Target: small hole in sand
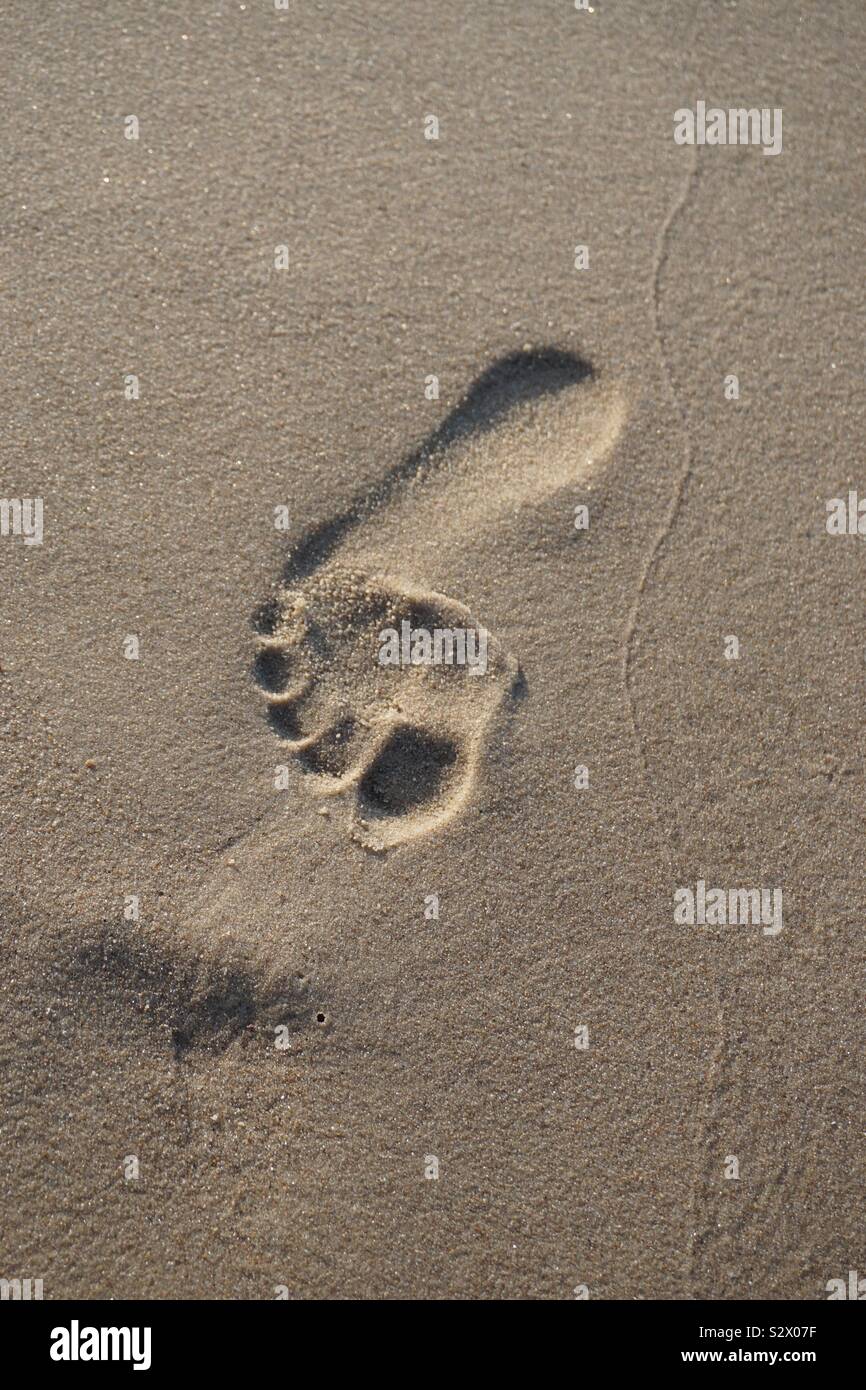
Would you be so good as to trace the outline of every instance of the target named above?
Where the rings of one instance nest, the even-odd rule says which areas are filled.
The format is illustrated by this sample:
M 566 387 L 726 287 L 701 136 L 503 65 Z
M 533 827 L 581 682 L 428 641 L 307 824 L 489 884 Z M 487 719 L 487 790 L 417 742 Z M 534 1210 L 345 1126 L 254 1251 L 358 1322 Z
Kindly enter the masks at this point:
M 320 1011 L 316 1016 L 316 1020 L 318 1024 L 323 1025 L 326 1021 L 326 1015 Z

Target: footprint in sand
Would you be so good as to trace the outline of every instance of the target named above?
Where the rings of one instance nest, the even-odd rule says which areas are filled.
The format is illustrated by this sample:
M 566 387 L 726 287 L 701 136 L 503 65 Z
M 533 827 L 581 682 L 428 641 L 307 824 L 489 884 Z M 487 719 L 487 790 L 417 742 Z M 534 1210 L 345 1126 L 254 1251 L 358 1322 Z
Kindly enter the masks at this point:
M 483 674 L 466 663 L 383 665 L 378 658 L 386 629 L 480 631 L 485 617 L 437 591 L 444 573 L 477 574 L 479 564 L 495 565 L 504 551 L 509 567 L 519 562 L 521 535 L 535 535 L 538 503 L 559 489 L 588 483 L 619 435 L 624 414 L 620 392 L 599 380 L 586 363 L 571 354 L 550 350 L 516 353 L 488 369 L 424 445 L 293 548 L 281 582 L 256 615 L 255 679 L 280 750 L 296 757 L 306 786 L 327 806 L 341 809 L 348 832 L 369 849 L 384 850 L 448 822 L 471 798 L 490 733 L 521 687 L 518 664 L 489 633 Z M 286 934 L 280 872 L 283 826 L 269 822 L 221 862 L 171 934 L 131 933 L 130 923 L 93 923 L 76 936 L 66 965 L 70 995 L 77 996 L 85 979 L 113 1002 L 123 998 L 160 1030 L 183 1074 L 258 1033 L 273 1043 L 275 1026 L 306 1037 L 329 1024 L 314 948 L 301 921 Z
M 493 718 L 519 688 L 519 666 L 462 602 L 416 585 L 418 559 L 434 583 L 436 551 L 469 549 L 480 532 L 562 487 L 590 479 L 618 436 L 624 414 L 619 393 L 600 384 L 588 364 L 572 354 L 549 349 L 512 354 L 486 371 L 433 435 L 371 490 L 356 496 L 343 512 L 305 537 L 292 551 L 281 585 L 256 614 L 257 650 L 253 670 L 272 727 L 284 748 L 299 760 L 309 790 L 345 805 L 351 835 L 369 849 L 384 850 L 450 820 L 471 795 L 479 760 Z M 440 659 L 429 662 L 428 638 Z M 382 664 L 389 641 L 391 660 L 398 664 Z M 390 633 L 401 637 L 398 657 Z

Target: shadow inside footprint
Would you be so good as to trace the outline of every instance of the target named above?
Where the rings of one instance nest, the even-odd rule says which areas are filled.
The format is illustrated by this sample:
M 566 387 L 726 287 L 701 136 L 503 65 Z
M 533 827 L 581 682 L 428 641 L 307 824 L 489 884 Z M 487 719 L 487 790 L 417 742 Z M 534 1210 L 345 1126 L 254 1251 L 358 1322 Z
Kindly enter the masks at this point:
M 404 815 L 439 798 L 446 788 L 458 761 L 458 746 L 450 739 L 433 735 L 415 727 L 403 727 L 393 732 L 364 775 L 359 789 L 361 803 L 367 816 L 374 818 Z
M 338 722 L 333 728 L 329 729 L 307 748 L 299 753 L 299 762 L 307 772 L 338 778 L 345 774 L 350 764 L 352 743 L 356 730 L 356 721 L 348 716 Z
M 269 706 L 267 713 L 267 717 L 272 729 L 280 739 L 291 741 L 299 741 L 304 739 L 305 732 L 301 725 L 296 706 L 289 704 L 280 704 L 276 703 Z
M 288 685 L 290 677 L 290 661 L 287 653 L 276 648 L 270 647 L 262 650 L 257 654 L 253 669 L 254 678 L 262 688 L 270 692 L 278 693 Z
M 273 635 L 279 622 L 281 610 L 278 602 L 275 597 L 271 596 L 259 604 L 252 616 L 252 623 L 254 630 L 263 636 Z
M 293 549 L 284 569 L 284 583 L 296 584 L 328 559 L 348 533 L 387 503 L 397 490 L 422 471 L 434 466 L 445 451 L 465 437 L 487 433 L 515 408 L 537 398 L 556 394 L 595 378 L 591 362 L 568 350 L 551 346 L 513 351 L 489 365 L 440 424 L 429 433 L 422 443 L 371 487 L 359 491 L 342 513 L 313 528 Z M 265 604 L 255 618 L 260 633 L 270 617 Z

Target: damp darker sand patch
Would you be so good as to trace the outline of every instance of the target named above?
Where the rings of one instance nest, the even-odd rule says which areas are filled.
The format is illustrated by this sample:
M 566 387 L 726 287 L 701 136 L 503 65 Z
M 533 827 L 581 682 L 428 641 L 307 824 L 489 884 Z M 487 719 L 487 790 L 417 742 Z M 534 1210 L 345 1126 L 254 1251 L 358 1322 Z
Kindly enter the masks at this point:
M 182 945 L 155 942 L 138 934 L 130 936 L 130 924 L 105 924 L 93 929 L 71 954 L 62 972 L 70 992 L 82 984 L 89 998 L 124 1010 L 144 1020 L 164 1037 L 176 1060 L 181 1061 L 192 1052 L 221 1053 L 244 1035 L 270 1033 L 280 1024 L 297 1033 L 311 1026 L 316 1010 L 309 997 L 309 981 L 302 970 L 277 974 L 265 970 L 239 950 L 208 959 L 192 957 Z

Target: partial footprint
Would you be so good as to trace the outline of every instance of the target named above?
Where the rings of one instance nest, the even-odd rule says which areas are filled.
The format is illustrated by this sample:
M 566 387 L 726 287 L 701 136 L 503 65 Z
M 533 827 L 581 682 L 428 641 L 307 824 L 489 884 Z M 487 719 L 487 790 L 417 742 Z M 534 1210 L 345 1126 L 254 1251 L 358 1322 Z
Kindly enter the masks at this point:
M 624 413 L 619 393 L 601 387 L 583 359 L 551 349 L 513 354 L 488 370 L 427 442 L 372 489 L 356 496 L 342 513 L 302 538 L 290 555 L 283 584 L 255 616 L 258 644 L 253 673 L 266 702 L 269 721 L 285 748 L 298 758 L 310 789 L 320 796 L 341 797 L 348 808 L 352 836 L 369 849 L 384 850 L 450 820 L 471 794 L 484 742 L 497 710 L 516 688 L 520 668 L 461 602 L 393 578 L 395 549 L 401 573 L 410 573 L 423 549 L 427 575 L 439 549 L 470 545 L 480 529 L 492 532 L 503 513 L 511 517 L 562 487 L 589 480 L 618 436 Z
M 468 793 L 483 736 L 493 712 L 510 690 L 518 674 L 517 666 L 462 605 L 439 594 L 415 592 L 330 564 L 298 586 L 282 590 L 259 620 L 261 635 L 255 670 L 275 732 L 309 775 L 308 786 L 321 795 L 347 794 L 351 802 L 352 835 L 370 849 L 384 849 L 423 831 L 453 814 Z M 427 662 L 423 634 L 430 634 L 430 653 L 453 659 Z

